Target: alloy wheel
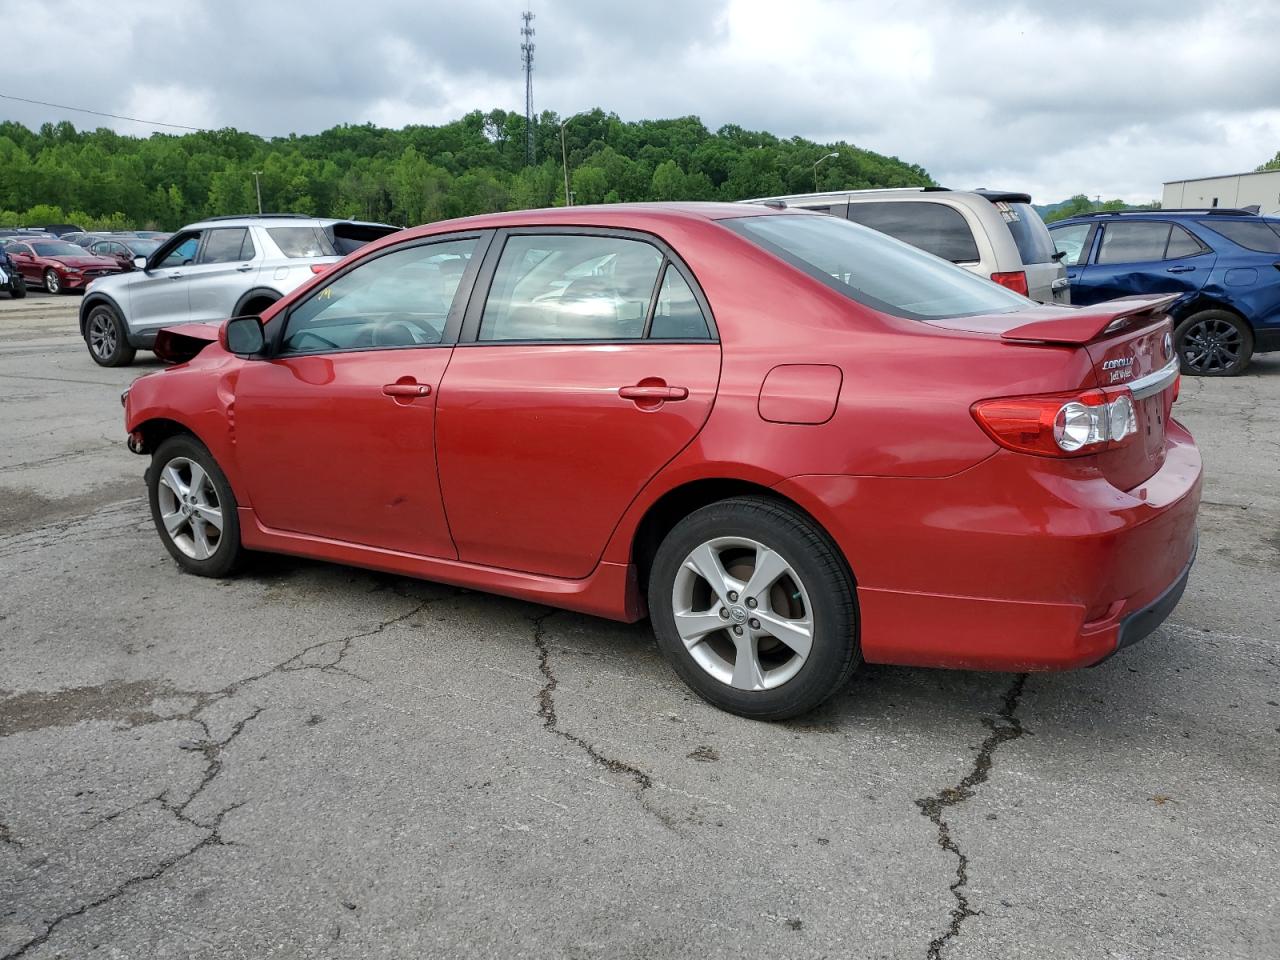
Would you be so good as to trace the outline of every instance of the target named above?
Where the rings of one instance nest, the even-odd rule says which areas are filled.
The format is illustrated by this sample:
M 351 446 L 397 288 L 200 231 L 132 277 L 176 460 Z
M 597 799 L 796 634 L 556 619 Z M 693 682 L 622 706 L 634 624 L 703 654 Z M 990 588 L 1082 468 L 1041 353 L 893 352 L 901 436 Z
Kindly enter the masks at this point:
M 1242 335 L 1237 326 L 1228 321 L 1214 317 L 1198 321 L 1185 332 L 1182 344 L 1182 355 L 1188 367 L 1200 373 L 1222 372 L 1232 368 L 1239 362 L 1244 344 Z
M 671 595 L 676 629 L 692 659 L 711 677 L 739 690 L 756 691 L 773 689 L 789 681 L 801 670 L 809 655 L 814 638 L 813 608 L 799 575 L 781 554 L 756 540 L 728 536 L 704 542 L 688 555 L 675 578 Z
M 97 312 L 90 319 L 88 325 L 89 348 L 100 361 L 108 361 L 116 351 L 118 339 L 115 323 L 110 315 L 104 312 Z
M 223 519 L 221 504 L 211 478 L 199 463 L 184 457 L 176 457 L 167 462 L 158 477 L 157 494 L 161 519 L 168 536 L 182 553 L 195 560 L 208 560 L 218 549 L 222 539 Z
M 61 286 L 60 278 L 54 270 L 50 269 L 45 272 L 45 285 L 46 291 L 50 294 L 56 294 L 60 292 Z

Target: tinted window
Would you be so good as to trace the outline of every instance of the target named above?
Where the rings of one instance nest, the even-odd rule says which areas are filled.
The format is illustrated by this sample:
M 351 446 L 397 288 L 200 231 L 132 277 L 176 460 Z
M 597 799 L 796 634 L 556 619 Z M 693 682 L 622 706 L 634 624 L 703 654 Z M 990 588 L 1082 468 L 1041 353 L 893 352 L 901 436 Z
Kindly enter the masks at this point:
M 245 259 L 241 254 L 248 232 L 246 228 L 223 228 L 210 230 L 201 257 L 201 263 L 225 263 Z
M 805 206 L 801 208 L 812 212 L 821 213 L 839 217 L 844 217 L 847 213 L 847 205 L 842 203 L 837 204 L 828 204 Z
M 1195 256 L 1206 252 L 1206 248 L 1193 236 L 1187 230 L 1173 223 L 1165 254 L 1165 259 L 1174 259 Z
M 1053 255 L 1056 251 L 1053 240 L 1039 215 L 1029 203 L 999 201 L 995 205 L 1012 236 L 1018 249 L 1023 264 L 1037 264 L 1051 262 Z
M 111 248 L 113 244 L 101 241 L 91 245 L 88 249 L 92 253 L 99 255 L 108 255 L 112 252 Z
M 1051 230 L 1050 235 L 1057 250 L 1066 253 L 1063 262 L 1067 265 L 1078 265 L 1086 252 L 1085 245 L 1093 224 L 1083 223 L 1065 226 Z
M 1159 261 L 1163 259 L 1170 232 L 1170 223 L 1150 221 L 1137 221 L 1124 223 L 1109 223 L 1105 225 L 1101 246 L 1097 260 L 1098 264 Z
M 1027 298 L 877 232 L 835 218 L 794 215 L 773 215 L 731 219 L 720 222 L 855 301 L 884 312 L 912 319 L 924 319 L 1026 310 L 1033 305 Z
M 951 207 L 932 202 L 880 202 L 850 202 L 847 215 L 849 219 L 900 240 L 952 262 L 977 262 L 980 257 L 973 235 L 962 214 Z
M 1245 220 L 1231 221 L 1224 218 L 1220 221 L 1200 221 L 1200 224 L 1224 236 L 1233 242 L 1250 250 L 1267 253 L 1280 253 L 1280 222 L 1257 220 Z
M 510 236 L 502 252 L 483 312 L 479 340 L 605 340 L 642 338 L 650 302 L 663 259 L 656 247 L 642 241 L 602 236 Z
M 52 257 L 83 256 L 85 252 L 83 248 L 71 243 L 60 241 L 41 241 L 31 245 L 38 255 Z
M 267 228 L 268 235 L 286 257 L 293 258 L 306 258 L 336 256 L 336 251 L 324 232 L 315 227 L 273 227 Z
M 695 296 L 687 281 L 673 265 L 668 263 L 659 292 L 650 326 L 650 337 L 657 339 L 706 339 L 710 335 L 708 325 Z
M 289 314 L 282 346 L 282 353 L 326 352 L 331 350 L 432 345 L 441 341 L 449 311 L 464 271 L 478 242 L 472 238 L 417 246 L 381 255 L 354 268 L 318 291 Z
M 164 267 L 171 267 L 184 265 L 192 262 L 197 252 L 200 236 L 197 232 L 184 237 L 175 248 L 170 251 L 157 266 Z

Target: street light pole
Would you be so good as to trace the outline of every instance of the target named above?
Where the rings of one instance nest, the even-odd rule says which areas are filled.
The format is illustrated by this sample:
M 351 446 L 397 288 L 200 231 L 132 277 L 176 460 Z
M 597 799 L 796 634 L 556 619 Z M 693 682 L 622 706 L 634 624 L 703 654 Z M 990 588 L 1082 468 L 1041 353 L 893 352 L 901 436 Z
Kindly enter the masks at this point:
M 818 167 L 823 161 L 840 156 L 838 152 L 831 152 L 815 161 L 814 166 L 815 192 L 820 192 L 818 174 Z
M 564 119 L 560 124 L 560 137 L 562 149 L 562 160 L 564 183 L 566 206 L 572 206 L 572 196 L 570 192 L 569 175 L 567 164 L 567 152 L 565 142 L 565 126 L 573 117 Z
M 257 199 L 258 212 L 260 216 L 263 212 L 262 202 L 259 178 L 263 171 L 254 171 L 253 174 L 255 181 L 255 188 Z

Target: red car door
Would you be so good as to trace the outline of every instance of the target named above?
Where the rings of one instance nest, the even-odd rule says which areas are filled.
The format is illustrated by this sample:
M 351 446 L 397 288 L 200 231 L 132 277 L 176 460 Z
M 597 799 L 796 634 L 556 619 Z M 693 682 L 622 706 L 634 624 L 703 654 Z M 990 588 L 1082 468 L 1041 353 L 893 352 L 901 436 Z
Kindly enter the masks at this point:
M 720 371 L 720 350 L 705 304 L 686 268 L 648 236 L 576 229 L 567 231 L 513 231 L 492 244 L 469 308 L 463 334 L 442 383 L 437 418 L 440 475 L 449 524 L 462 561 L 572 579 L 591 573 L 623 511 L 648 481 L 698 434 L 714 403 Z
M 348 269 L 273 320 L 269 334 L 277 344 L 270 360 L 246 362 L 235 386 L 236 451 L 253 509 L 260 522 L 271 528 L 429 557 L 456 557 L 442 507 L 435 454 L 434 423 L 440 385 L 461 320 L 463 295 L 476 268 L 470 264 L 483 237 L 450 235 L 382 251 Z

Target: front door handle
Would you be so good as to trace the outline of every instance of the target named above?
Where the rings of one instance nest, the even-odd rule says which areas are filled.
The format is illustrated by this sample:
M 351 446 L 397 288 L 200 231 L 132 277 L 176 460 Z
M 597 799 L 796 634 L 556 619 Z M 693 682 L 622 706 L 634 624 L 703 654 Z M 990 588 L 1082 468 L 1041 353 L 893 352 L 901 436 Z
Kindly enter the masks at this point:
M 686 399 L 688 395 L 688 388 L 676 386 L 638 384 L 619 388 L 618 393 L 621 398 L 637 401 L 677 401 Z
M 1174 273 L 1185 273 L 1194 271 L 1196 268 L 1192 266 L 1181 265 L 1167 268 L 1167 272 Z
M 242 273 L 251 271 L 253 268 L 252 264 L 246 264 L 240 266 L 236 268 L 237 271 Z
M 382 387 L 382 392 L 388 396 L 398 398 L 410 398 L 425 397 L 431 395 L 431 388 L 429 384 L 421 384 L 414 382 L 399 381 L 394 383 L 386 384 Z
M 183 274 L 180 272 L 175 272 L 167 275 L 169 279 L 174 280 L 182 278 Z

